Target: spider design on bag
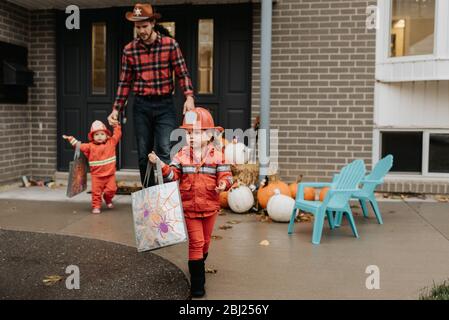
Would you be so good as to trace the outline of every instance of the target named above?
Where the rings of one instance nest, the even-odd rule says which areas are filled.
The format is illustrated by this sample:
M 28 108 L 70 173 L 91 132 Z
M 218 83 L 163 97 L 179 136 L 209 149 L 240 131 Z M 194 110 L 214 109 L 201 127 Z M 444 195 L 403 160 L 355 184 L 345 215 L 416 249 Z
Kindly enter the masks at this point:
M 183 223 L 182 220 L 178 220 L 174 217 L 179 204 L 172 204 L 170 200 L 171 195 L 162 200 L 159 194 L 156 201 L 146 201 L 142 207 L 143 213 L 143 217 L 145 220 L 149 219 L 150 226 L 155 229 L 156 229 L 162 239 L 166 239 L 167 235 L 170 231 L 180 237 L 182 236 L 179 233 L 175 231 L 175 224 Z M 155 203 L 154 207 L 149 205 L 151 203 Z

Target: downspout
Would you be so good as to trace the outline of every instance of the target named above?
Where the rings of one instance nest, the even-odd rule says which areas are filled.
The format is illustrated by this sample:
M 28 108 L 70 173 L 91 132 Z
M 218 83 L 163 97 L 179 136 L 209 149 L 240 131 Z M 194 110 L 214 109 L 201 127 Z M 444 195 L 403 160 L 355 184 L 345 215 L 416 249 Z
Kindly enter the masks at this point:
M 271 68 L 272 29 L 272 0 L 262 0 L 261 21 L 261 72 L 260 95 L 260 122 L 259 133 L 262 133 L 258 140 L 259 148 L 259 160 L 260 165 L 259 170 L 259 182 L 266 176 L 269 165 L 268 159 L 270 154 L 269 145 L 270 137 L 269 133 L 270 123 L 270 114 Z

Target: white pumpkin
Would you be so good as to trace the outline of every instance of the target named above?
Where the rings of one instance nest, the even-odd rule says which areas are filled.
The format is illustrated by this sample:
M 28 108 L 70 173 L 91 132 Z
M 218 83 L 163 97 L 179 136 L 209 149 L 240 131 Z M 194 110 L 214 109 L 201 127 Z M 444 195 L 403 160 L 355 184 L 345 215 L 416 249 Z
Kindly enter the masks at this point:
M 237 141 L 235 138 L 232 143 L 227 144 L 225 148 L 224 154 L 226 162 L 230 164 L 245 164 L 248 160 L 248 151 L 246 145 Z
M 268 214 L 273 221 L 280 222 L 289 222 L 291 217 L 292 212 L 295 204 L 295 200 L 288 196 L 281 194 L 279 189 L 274 189 L 275 194 L 269 200 L 267 206 L 267 210 Z
M 228 194 L 228 204 L 231 210 L 236 213 L 245 213 L 249 211 L 253 207 L 254 203 L 254 198 L 253 194 L 250 189 L 246 186 L 242 185 L 234 189 L 231 189 Z

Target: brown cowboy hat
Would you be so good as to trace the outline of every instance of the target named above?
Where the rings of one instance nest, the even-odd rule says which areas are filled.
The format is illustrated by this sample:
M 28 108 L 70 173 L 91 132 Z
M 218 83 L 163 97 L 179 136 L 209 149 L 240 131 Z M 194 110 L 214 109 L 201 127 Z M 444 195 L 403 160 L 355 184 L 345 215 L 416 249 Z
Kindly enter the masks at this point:
M 155 13 L 153 10 L 152 6 L 149 4 L 143 4 L 137 3 L 134 7 L 133 12 L 127 12 L 126 15 L 126 19 L 133 22 L 139 21 L 143 21 L 149 19 L 160 19 L 161 15 L 159 13 Z

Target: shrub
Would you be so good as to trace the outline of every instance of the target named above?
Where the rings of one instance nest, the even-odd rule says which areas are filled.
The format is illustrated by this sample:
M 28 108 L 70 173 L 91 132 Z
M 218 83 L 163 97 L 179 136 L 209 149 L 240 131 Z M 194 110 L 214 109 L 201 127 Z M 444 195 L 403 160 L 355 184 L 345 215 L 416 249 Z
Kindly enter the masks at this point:
M 420 300 L 449 300 L 449 280 L 446 280 L 439 284 L 434 283 L 432 288 L 426 288 L 424 292 L 420 294 Z

